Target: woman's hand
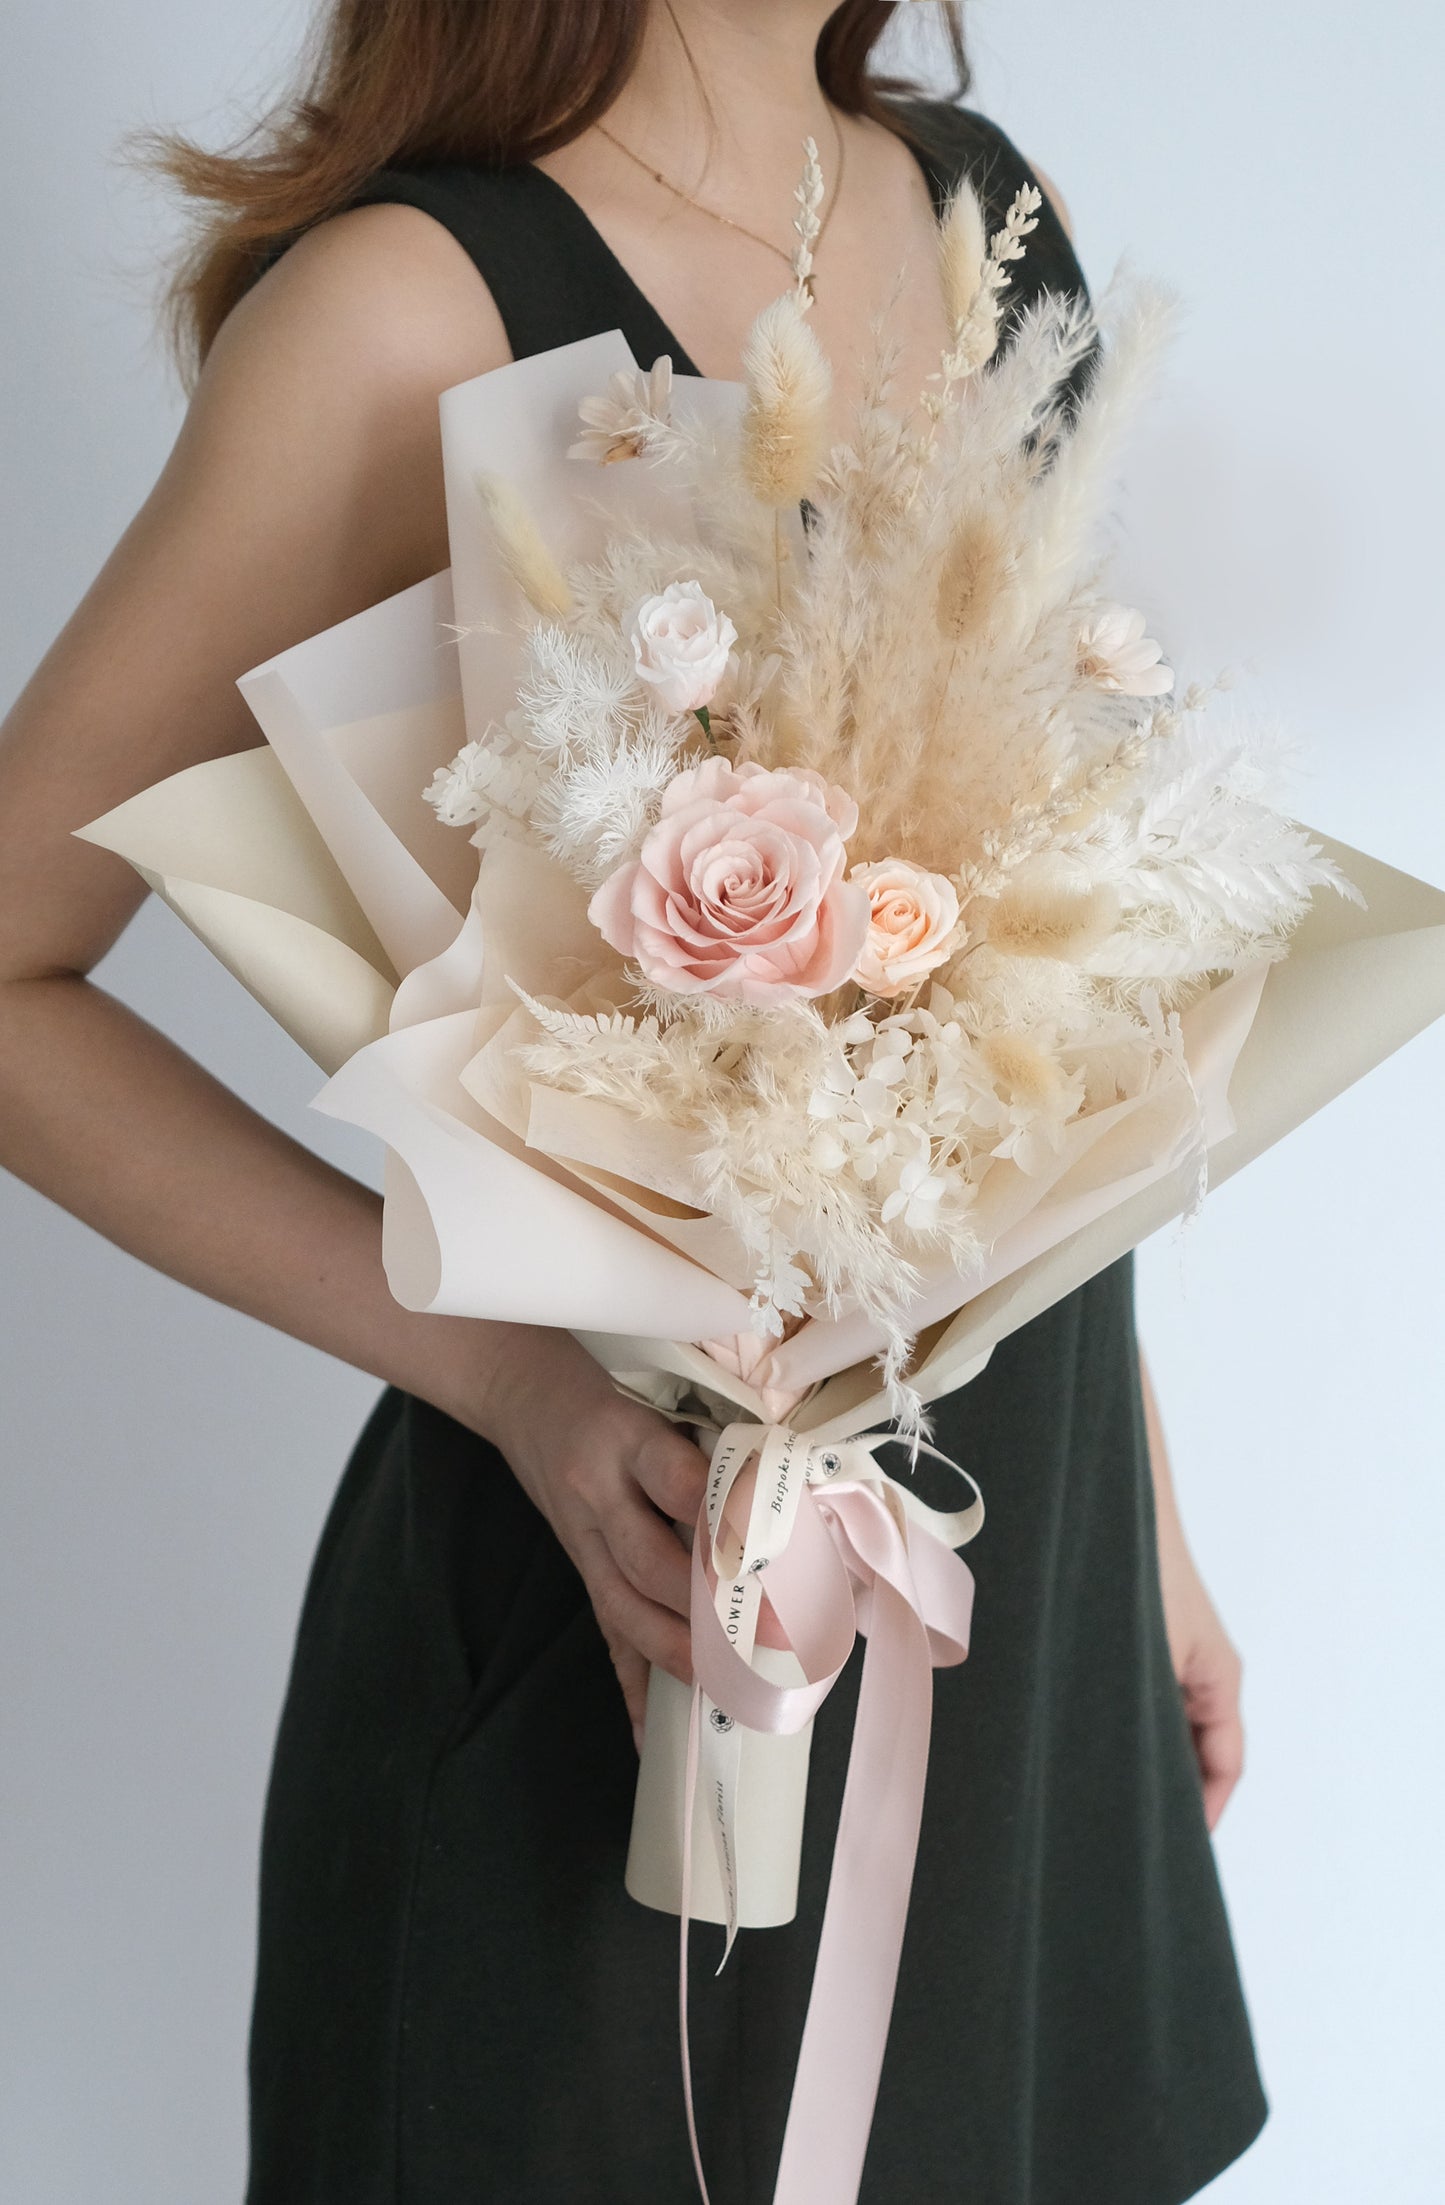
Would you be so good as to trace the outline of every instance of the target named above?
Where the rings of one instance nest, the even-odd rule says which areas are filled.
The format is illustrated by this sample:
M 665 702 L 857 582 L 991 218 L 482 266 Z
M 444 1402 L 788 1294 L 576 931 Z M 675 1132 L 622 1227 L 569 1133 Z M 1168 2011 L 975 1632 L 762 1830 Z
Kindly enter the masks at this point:
M 650 1663 L 692 1682 L 689 1629 L 690 1560 L 673 1524 L 693 1525 L 703 1495 L 708 1463 L 682 1431 L 657 1413 L 618 1394 L 603 1370 L 568 1333 L 540 1327 L 509 1327 L 508 1353 L 491 1374 L 475 1424 L 500 1449 L 523 1488 L 548 1520 L 583 1578 L 619 1679 L 640 1752 Z
M 1205 1818 L 1213 1831 L 1243 1771 L 1244 1737 L 1240 1708 L 1241 1661 L 1199 1575 L 1174 1513 L 1170 1524 L 1160 1524 L 1161 1589 L 1172 1664 L 1192 1733 L 1201 1778 Z
M 1161 1590 L 1172 1666 L 1181 1691 L 1199 1766 L 1206 1823 L 1213 1832 L 1244 1769 L 1244 1736 L 1240 1705 L 1242 1664 L 1201 1579 L 1186 1540 L 1176 1500 L 1162 1426 L 1148 1373 L 1141 1359 L 1141 1374 L 1155 1501 Z

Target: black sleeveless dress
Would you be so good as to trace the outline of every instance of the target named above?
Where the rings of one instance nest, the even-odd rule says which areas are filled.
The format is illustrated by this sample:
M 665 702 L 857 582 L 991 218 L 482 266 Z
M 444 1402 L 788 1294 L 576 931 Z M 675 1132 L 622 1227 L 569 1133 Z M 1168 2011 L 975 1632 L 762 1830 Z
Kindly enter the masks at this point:
M 262 1844 L 259 1961 L 251 2039 L 252 2205 L 688 2205 L 694 2194 L 678 2074 L 675 1922 L 627 1898 L 622 1883 L 636 1762 L 621 1698 L 580 1578 L 495 1451 L 433 1408 L 391 1389 L 380 1400 L 340 1484 L 312 1569 L 276 1751 Z M 862 2191 L 864 2205 L 1180 2205 L 1248 2146 L 1266 2111 L 1164 1626 L 1127 1260 L 1005 1341 L 980 1379 L 934 1408 L 938 1443 L 978 1476 L 989 1518 L 969 1556 L 978 1581 L 974 1652 L 962 1667 L 938 1672 L 926 1809 L 893 2022 Z M 694 2066 L 703 2147 L 716 2205 L 769 2205 L 812 1970 L 856 1702 L 857 1654 L 816 1720 L 800 1910 L 789 1928 L 744 1934 L 719 1980 L 713 1930 L 694 1933 Z M 447 225 L 483 271 L 519 356 L 620 325 L 639 360 L 686 356 L 574 202 L 538 170 L 435 169 L 378 176 L 362 198 L 413 204 Z M 936 197 L 969 169 L 994 227 L 1028 169 L 1008 137 L 975 111 L 911 109 Z M 1041 287 L 1084 289 L 1078 262 L 1047 200 L 1010 295 L 1016 309 Z

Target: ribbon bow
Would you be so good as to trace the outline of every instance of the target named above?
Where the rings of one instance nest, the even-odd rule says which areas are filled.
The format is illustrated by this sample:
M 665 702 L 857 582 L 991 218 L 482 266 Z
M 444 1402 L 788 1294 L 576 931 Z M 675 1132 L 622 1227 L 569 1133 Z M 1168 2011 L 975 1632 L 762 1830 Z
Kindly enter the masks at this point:
M 732 1424 L 717 1439 L 693 1545 L 691 1627 L 694 1676 L 683 1815 L 680 2024 L 689 2134 L 702 2205 L 709 2201 L 696 2132 L 688 2045 L 687 1960 L 694 1798 L 704 1779 L 727 1904 L 726 1960 L 737 1931 L 736 1813 L 740 1742 L 736 1726 L 771 1732 L 801 1731 L 831 1690 L 862 1630 L 867 1640 L 853 1740 L 814 1975 L 773 2205 L 852 2205 L 857 2198 L 889 2026 L 921 1820 L 932 1709 L 931 1668 L 958 1664 L 967 1655 L 973 1575 L 957 1552 L 983 1524 L 983 1500 L 969 1475 L 932 1447 L 920 1447 L 962 1477 L 974 1497 L 960 1512 L 935 1511 L 879 1466 L 873 1450 L 897 1435 L 876 1432 L 830 1444 L 777 1425 Z M 805 1676 L 801 1684 L 770 1683 L 751 1664 L 759 1638 L 790 1647 Z

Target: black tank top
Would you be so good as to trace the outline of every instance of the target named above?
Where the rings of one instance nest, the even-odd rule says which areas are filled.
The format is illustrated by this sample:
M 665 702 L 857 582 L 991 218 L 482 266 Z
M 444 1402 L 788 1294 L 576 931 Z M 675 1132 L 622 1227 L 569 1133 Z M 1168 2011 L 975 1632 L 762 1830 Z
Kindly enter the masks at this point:
M 620 1694 L 578 1573 L 495 1449 L 432 1407 L 388 1389 L 353 1453 L 324 1529 L 307 1592 L 267 1802 L 251 2059 L 252 2205 L 685 2205 L 694 2194 L 676 2069 L 676 1924 L 625 1897 L 623 1875 L 636 1762 Z M 939 1445 L 979 1477 L 989 1520 L 968 1555 L 978 1584 L 973 1651 L 962 1667 L 936 1673 L 933 1746 L 908 1931 L 860 2205 L 1181 2205 L 1252 2141 L 1266 2110 L 1164 1627 L 1127 1260 L 1004 1341 L 977 1381 L 933 1407 Z M 711 1937 L 694 1936 L 694 2074 L 714 2205 L 769 2205 L 812 1971 L 856 1703 L 857 1655 L 815 1721 L 799 1914 L 786 1929 L 745 1933 L 719 1980 Z M 405 202 L 441 221 L 481 269 L 518 357 L 620 326 L 640 362 L 683 351 L 574 201 L 538 170 L 450 167 L 378 175 L 358 203 Z M 937 202 L 966 169 L 994 228 L 1029 170 L 1006 135 L 975 111 L 922 104 L 907 112 Z M 1009 295 L 1013 315 L 1043 288 L 1083 290 L 1083 274 L 1047 200 Z
M 467 251 L 488 284 L 516 359 L 618 327 L 643 367 L 666 351 L 679 372 L 698 373 L 682 347 L 577 202 L 544 171 L 530 166 L 493 171 L 473 167 L 435 166 L 381 171 L 357 196 L 354 204 L 403 203 L 435 217 Z M 989 233 L 1000 224 L 1008 204 L 1024 181 L 1036 181 L 1020 154 L 998 127 L 973 111 L 941 103 L 910 102 L 898 108 L 938 209 L 965 172 L 978 192 Z M 1087 292 L 1087 282 L 1048 195 L 1007 295 L 1004 342 L 1023 304 L 1042 290 Z

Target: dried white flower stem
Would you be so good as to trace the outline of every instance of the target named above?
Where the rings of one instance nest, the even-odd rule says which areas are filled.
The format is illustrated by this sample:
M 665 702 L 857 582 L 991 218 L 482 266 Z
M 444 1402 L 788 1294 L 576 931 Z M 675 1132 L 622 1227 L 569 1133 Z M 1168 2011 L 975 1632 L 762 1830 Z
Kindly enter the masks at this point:
M 935 444 L 938 425 L 955 400 L 959 387 L 988 363 L 997 349 L 1001 318 L 1001 293 L 1012 283 L 1008 265 L 1025 257 L 1024 239 L 1035 229 L 1043 195 L 1030 183 L 1022 185 L 1006 211 L 1003 227 L 994 232 L 975 279 L 970 281 L 969 264 L 974 252 L 974 225 L 982 220 L 971 188 L 965 180 L 947 206 L 940 228 L 940 267 L 946 307 L 951 319 L 950 343 L 941 357 L 938 391 L 924 391 L 919 402 L 928 425 L 918 444 L 910 504 L 920 486 Z
M 819 210 L 823 202 L 825 187 L 816 141 L 810 136 L 804 141 L 805 161 L 803 175 L 793 194 L 799 210 L 792 224 L 799 241 L 793 255 L 794 293 L 800 312 L 807 314 L 814 301 L 814 249 L 821 233 L 822 224 Z

